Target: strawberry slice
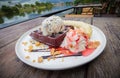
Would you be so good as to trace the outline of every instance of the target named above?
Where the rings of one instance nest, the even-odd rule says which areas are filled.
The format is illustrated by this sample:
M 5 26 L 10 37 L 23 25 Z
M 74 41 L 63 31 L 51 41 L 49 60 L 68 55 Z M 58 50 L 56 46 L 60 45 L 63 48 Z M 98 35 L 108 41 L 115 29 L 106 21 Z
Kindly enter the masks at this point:
M 82 51 L 82 56 L 87 56 L 91 54 L 95 49 L 93 48 L 87 48 L 86 50 Z

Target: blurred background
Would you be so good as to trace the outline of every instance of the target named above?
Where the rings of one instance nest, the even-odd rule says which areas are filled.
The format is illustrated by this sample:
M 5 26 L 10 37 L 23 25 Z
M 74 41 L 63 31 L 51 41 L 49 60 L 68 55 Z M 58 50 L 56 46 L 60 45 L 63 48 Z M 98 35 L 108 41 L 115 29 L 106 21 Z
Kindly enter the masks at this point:
M 90 15 L 102 17 L 108 16 L 119 17 L 120 15 L 120 0 L 0 0 L 0 28 L 2 28 L 10 26 L 14 24 L 22 22 L 28 20 L 36 18 L 41 16 L 42 17 L 46 17 L 52 15 L 57 15 L 61 17 L 71 17 L 73 15 Z M 95 4 L 99 4 L 99 6 L 93 7 L 91 7 L 95 5 Z M 82 5 L 83 6 L 85 5 L 88 7 L 81 7 Z M 78 6 L 78 7 L 77 8 L 74 6 Z M 80 8 L 79 5 L 80 5 L 81 5 Z M 88 6 L 91 5 L 90 7 Z

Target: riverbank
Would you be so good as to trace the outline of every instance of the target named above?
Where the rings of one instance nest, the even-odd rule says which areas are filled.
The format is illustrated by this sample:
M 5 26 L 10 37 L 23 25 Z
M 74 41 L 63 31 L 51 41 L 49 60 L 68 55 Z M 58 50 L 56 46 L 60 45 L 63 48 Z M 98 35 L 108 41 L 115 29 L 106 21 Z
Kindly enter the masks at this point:
M 29 13 L 25 13 L 24 16 L 19 16 L 21 15 L 14 16 L 14 17 L 9 19 L 5 17 L 3 18 L 4 20 L 3 19 L 4 23 L 0 24 L 0 29 L 8 27 L 19 23 L 33 19 L 40 17 L 53 15 L 64 16 L 67 14 L 74 12 L 73 11 L 72 6 L 57 6 L 53 7 L 51 10 L 47 10 L 41 11 L 40 15 L 38 12 L 39 11 L 34 12 L 27 14 Z
M 41 13 L 41 11 L 48 10 L 50 10 L 54 5 L 52 3 L 48 3 L 47 1 L 47 3 L 43 3 L 35 2 L 35 4 L 23 4 L 25 5 L 20 4 L 20 3 L 13 6 L 2 6 L 0 9 L 0 16 L 2 20 L 2 17 L 7 17 L 9 19 L 14 17 L 15 16 L 19 15 L 20 16 L 24 16 L 26 12 L 28 15 L 30 13 L 38 11 L 36 12 Z M 0 23 L 3 23 L 1 20 Z

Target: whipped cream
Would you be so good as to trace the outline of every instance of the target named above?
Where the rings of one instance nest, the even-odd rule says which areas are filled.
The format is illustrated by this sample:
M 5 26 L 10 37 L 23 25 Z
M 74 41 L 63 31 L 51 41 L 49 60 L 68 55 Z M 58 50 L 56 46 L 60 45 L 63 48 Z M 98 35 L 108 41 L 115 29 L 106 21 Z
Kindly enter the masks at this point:
M 70 29 L 72 30 L 69 30 L 69 32 L 67 32 L 66 37 L 64 39 L 62 45 L 61 43 L 61 47 L 68 49 L 72 52 L 77 53 L 82 51 L 86 49 L 87 43 L 87 39 L 83 36 L 84 35 L 78 32 L 82 30 L 75 29 L 75 30 Z
M 56 33 L 60 32 L 64 30 L 64 23 L 62 19 L 58 16 L 52 16 L 50 17 L 49 17 L 42 22 L 41 30 L 44 36 L 51 35 L 54 33 Z

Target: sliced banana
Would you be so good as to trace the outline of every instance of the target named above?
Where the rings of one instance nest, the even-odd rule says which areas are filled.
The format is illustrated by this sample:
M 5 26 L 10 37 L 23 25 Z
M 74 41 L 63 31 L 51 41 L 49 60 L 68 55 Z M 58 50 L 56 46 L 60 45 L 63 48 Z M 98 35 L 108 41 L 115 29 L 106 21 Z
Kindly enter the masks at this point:
M 70 25 L 76 28 L 82 28 L 84 31 L 88 36 L 90 38 L 92 34 L 92 29 L 91 25 L 80 21 L 76 21 L 68 20 L 64 20 L 64 24 L 66 25 Z

